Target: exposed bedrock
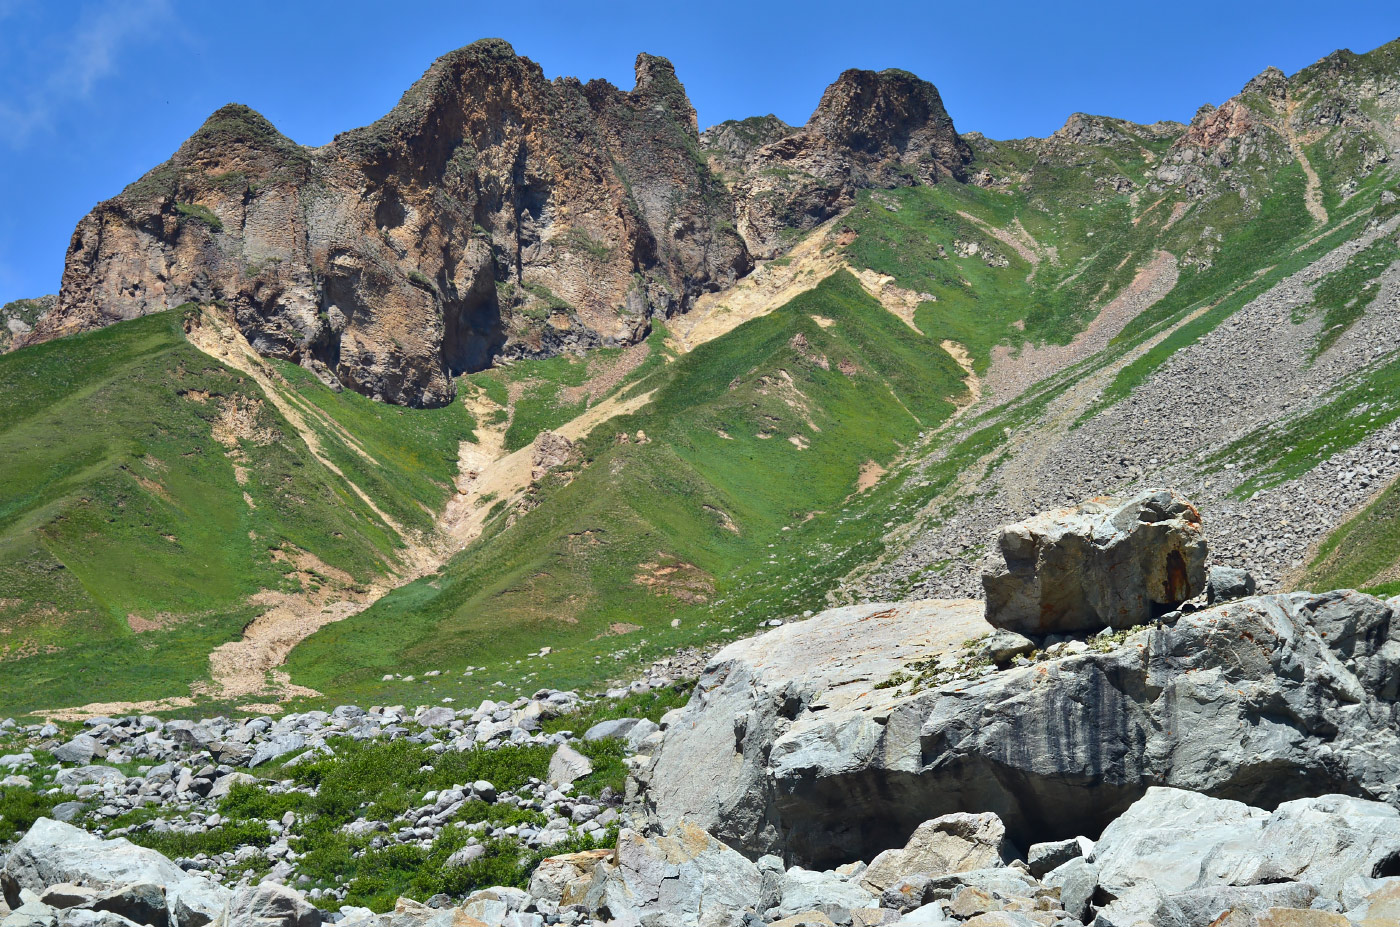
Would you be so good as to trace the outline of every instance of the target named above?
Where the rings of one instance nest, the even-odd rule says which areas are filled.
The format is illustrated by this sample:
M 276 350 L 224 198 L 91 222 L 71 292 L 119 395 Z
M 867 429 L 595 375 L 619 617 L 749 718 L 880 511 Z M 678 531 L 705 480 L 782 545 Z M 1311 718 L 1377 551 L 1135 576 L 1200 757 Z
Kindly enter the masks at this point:
M 691 702 L 673 719 L 664 745 L 640 785 L 663 826 L 687 819 L 748 854 L 780 853 L 792 861 L 818 865 L 862 857 L 902 843 L 920 822 L 951 812 L 996 812 L 1016 845 L 1096 833 L 1153 785 L 1167 785 L 1272 808 L 1291 798 L 1336 793 L 1396 803 L 1400 772 L 1396 700 L 1400 677 L 1400 602 L 1346 592 L 1250 597 L 1181 616 L 1173 624 L 1119 636 L 1063 641 L 998 671 L 969 640 L 990 631 L 977 601 L 938 601 L 840 608 L 723 649 L 703 672 Z

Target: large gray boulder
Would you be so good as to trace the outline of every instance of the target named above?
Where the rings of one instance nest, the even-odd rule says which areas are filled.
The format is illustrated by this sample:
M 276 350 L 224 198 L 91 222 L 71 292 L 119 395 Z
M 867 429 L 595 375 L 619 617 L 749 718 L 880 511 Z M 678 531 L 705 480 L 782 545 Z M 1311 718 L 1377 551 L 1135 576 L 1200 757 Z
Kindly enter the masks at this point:
M 588 896 L 588 906 L 597 916 L 621 927 L 740 927 L 759 898 L 763 880 L 755 864 L 692 824 L 682 823 L 663 836 L 649 838 L 629 830 L 620 833 L 613 865 L 594 869 L 595 883 Z
M 1400 621 L 1387 602 L 1353 592 L 1253 597 L 1182 616 L 1174 623 L 1070 655 L 1001 670 L 990 667 L 888 686 L 971 650 L 957 643 L 986 629 L 974 601 L 841 608 L 726 647 L 708 665 L 650 768 L 641 770 L 639 788 L 664 827 L 687 819 L 752 857 L 774 852 L 805 865 L 833 865 L 902 845 L 921 822 L 957 811 L 995 811 L 1018 846 L 1099 831 L 1154 785 L 1167 785 L 1261 805 L 1336 792 L 1395 803 L 1400 785 L 1400 736 L 1396 700 L 1400 683 Z
M 1135 917 L 1163 927 L 1205 927 L 1230 910 L 1257 912 L 1273 908 L 1306 908 L 1317 899 L 1342 904 L 1347 885 L 1358 876 L 1369 879 L 1395 875 L 1400 868 L 1400 811 L 1389 805 L 1335 794 L 1282 803 L 1273 813 L 1240 803 L 1169 788 L 1152 788 L 1104 831 L 1096 845 L 1097 897 L 1107 902 L 1099 912 L 1105 923 L 1131 923 Z
M 1171 490 L 1148 490 L 1126 499 L 1100 497 L 1071 508 L 1046 512 L 1002 529 L 998 541 L 1006 566 L 983 575 L 988 621 L 994 626 L 1025 634 L 1065 633 L 1137 626 L 1200 594 L 1205 589 L 1207 549 L 1198 512 L 1187 500 Z
M 221 912 L 230 896 L 229 890 L 201 876 L 185 872 L 158 852 L 135 845 L 124 839 L 105 840 L 74 826 L 46 818 L 40 818 L 11 850 L 2 872 L 18 888 L 40 893 L 50 886 L 66 883 L 80 884 L 105 892 L 118 892 L 136 882 L 164 887 L 169 923 L 172 927 L 203 927 Z

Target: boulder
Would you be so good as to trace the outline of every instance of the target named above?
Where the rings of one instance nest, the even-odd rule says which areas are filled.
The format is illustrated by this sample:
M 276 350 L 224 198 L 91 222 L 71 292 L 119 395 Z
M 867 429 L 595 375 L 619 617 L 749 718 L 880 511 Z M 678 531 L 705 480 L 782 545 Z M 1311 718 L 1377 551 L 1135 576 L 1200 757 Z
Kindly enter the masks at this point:
M 72 763 L 82 766 L 89 765 L 101 748 L 97 740 L 89 734 L 82 733 L 77 735 L 71 740 L 54 748 L 52 752 L 56 760 L 65 763 Z
M 792 862 L 823 868 L 901 845 L 920 822 L 968 808 L 996 812 L 1018 846 L 1099 831 L 1159 783 L 1259 805 L 1339 792 L 1395 804 L 1400 786 L 1400 733 L 1393 719 L 1400 680 L 1400 622 L 1389 604 L 1357 592 L 1254 596 L 1184 615 L 1172 624 L 1064 656 L 1048 656 L 1027 666 L 935 678 L 921 686 L 879 687 L 897 674 L 918 673 L 935 658 L 966 652 L 960 643 L 985 631 L 976 602 L 931 602 L 845 607 L 730 645 L 713 657 L 650 767 L 638 770 L 641 794 L 664 827 L 686 819 L 752 856 L 776 852 Z
M 971 814 L 958 812 L 919 824 L 902 849 L 888 850 L 876 856 L 861 877 L 861 884 L 878 895 L 902 878 L 917 875 L 934 877 L 992 867 L 1009 861 L 1017 855 L 1006 839 L 1005 827 L 995 813 Z
M 1146 917 L 1165 927 L 1208 925 L 1230 910 L 1256 914 L 1271 908 L 1309 907 L 1317 899 L 1341 903 L 1349 880 L 1394 875 L 1400 866 L 1400 811 L 1386 804 L 1338 795 L 1288 801 L 1271 811 L 1171 788 L 1153 788 L 1106 829 L 1096 845 L 1098 896 L 1108 901 L 1100 913 L 1107 923 L 1130 923 L 1132 917 Z
M 244 886 L 234 893 L 226 908 L 216 920 L 216 927 L 319 927 L 322 918 L 319 910 L 306 902 L 298 892 L 271 881 L 265 881 L 256 886 Z
M 547 774 L 547 783 L 557 788 L 564 788 L 572 785 L 574 781 L 590 774 L 593 770 L 591 761 L 585 756 L 566 744 L 561 744 L 551 758 Z
M 307 739 L 301 733 L 292 732 L 272 737 L 263 741 L 257 745 L 248 761 L 248 767 L 255 767 L 301 749 L 307 746 Z
M 49 812 L 52 818 L 61 822 L 69 823 L 75 818 L 87 807 L 87 803 L 79 801 L 67 801 L 56 804 Z
M 75 788 L 84 784 L 121 786 L 125 783 L 126 777 L 121 771 L 109 766 L 95 765 L 61 769 L 55 775 L 55 781 L 62 787 Z
M 1036 649 L 1035 642 L 1021 634 L 1003 629 L 999 629 L 980 643 L 983 651 L 996 665 L 1003 665 L 1012 661 L 1015 657 L 1030 654 Z
M 853 910 L 878 906 L 878 893 L 871 893 L 858 882 L 831 871 L 818 872 L 794 867 L 786 872 L 781 883 L 779 903 L 766 914 L 770 917 L 786 918 L 802 914 L 818 913 L 839 924 L 851 923 Z
M 1256 591 L 1256 583 L 1254 577 L 1246 570 L 1217 565 L 1210 567 L 1207 575 L 1205 592 L 1207 604 L 1213 604 L 1254 595 Z
M 583 737 L 584 741 L 595 741 L 607 739 L 626 739 L 631 731 L 642 720 L 637 718 L 606 719 L 594 725 L 585 732 Z
M 57 912 L 54 908 L 37 901 L 28 901 L 17 906 L 5 917 L 0 922 L 0 927 L 57 927 Z
M 1082 858 L 1092 861 L 1093 855 L 1093 842 L 1081 836 L 1070 839 L 1032 844 L 1028 850 L 1026 860 L 1031 874 L 1039 878 L 1073 859 Z
M 1197 509 L 1171 490 L 1148 490 L 1126 499 L 1100 497 L 1072 508 L 1041 513 L 1026 521 L 1003 527 L 998 542 L 1006 567 L 983 574 L 988 622 L 997 627 L 1029 635 L 1069 633 L 1138 626 L 1201 593 L 1205 587 L 1207 550 Z
M 135 882 L 102 893 L 84 905 L 92 910 L 112 912 L 134 922 L 152 927 L 168 927 L 170 920 L 165 890 L 162 886 L 149 882 Z
M 603 849 L 550 857 L 542 860 L 531 875 L 528 891 L 531 897 L 558 905 L 583 904 L 596 867 L 613 856 L 613 851 Z
M 3 871 L 6 880 L 21 889 L 37 893 L 59 883 L 77 883 L 104 892 L 116 890 L 134 883 L 146 883 L 164 887 L 172 927 L 203 927 L 222 910 L 230 895 L 229 890 L 198 875 L 187 873 L 156 851 L 137 846 L 124 839 L 105 840 L 73 826 L 41 817 L 11 850 Z
M 649 838 L 628 829 L 620 833 L 613 865 L 597 879 L 589 895 L 589 908 L 598 918 L 647 927 L 738 927 L 746 923 L 745 914 L 759 897 L 762 881 L 758 868 L 746 858 L 694 825 L 682 823 L 663 836 Z

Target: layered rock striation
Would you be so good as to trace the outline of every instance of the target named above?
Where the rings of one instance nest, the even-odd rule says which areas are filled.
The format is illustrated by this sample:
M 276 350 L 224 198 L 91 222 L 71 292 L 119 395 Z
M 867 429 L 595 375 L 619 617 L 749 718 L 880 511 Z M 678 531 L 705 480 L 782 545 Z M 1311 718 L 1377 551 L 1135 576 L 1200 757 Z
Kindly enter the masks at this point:
M 1113 638 L 1063 642 L 1001 670 L 957 643 L 977 634 L 979 603 L 923 603 L 845 607 L 725 648 L 703 673 L 691 702 L 675 719 L 648 775 L 648 800 L 663 825 L 686 819 L 752 855 L 777 852 L 802 863 L 831 863 L 835 851 L 868 856 L 904 838 L 920 820 L 958 811 L 995 811 L 1018 843 L 1096 832 L 1153 785 L 1167 785 L 1271 808 L 1289 799 L 1336 792 L 1395 804 L 1400 798 L 1400 728 L 1396 721 L 1397 680 L 1400 676 L 1400 623 L 1394 603 L 1351 592 L 1250 597 L 1182 616 L 1174 624 Z

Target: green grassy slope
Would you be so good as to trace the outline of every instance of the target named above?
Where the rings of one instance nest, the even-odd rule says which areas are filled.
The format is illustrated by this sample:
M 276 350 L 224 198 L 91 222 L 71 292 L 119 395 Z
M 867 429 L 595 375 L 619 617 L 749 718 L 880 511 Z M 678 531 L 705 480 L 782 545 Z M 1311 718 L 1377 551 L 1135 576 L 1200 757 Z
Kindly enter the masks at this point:
M 849 274 L 838 274 L 779 310 L 693 351 L 635 388 L 657 390 L 653 403 L 635 415 L 607 422 L 582 445 L 576 467 L 539 488 L 535 507 L 510 524 L 497 520 L 485 537 L 441 572 L 392 593 L 364 613 L 321 630 L 294 651 L 289 665 L 294 681 L 356 697 L 395 699 L 480 690 L 501 676 L 519 678 L 514 662 L 546 645 L 555 652 L 530 668 L 556 686 L 596 683 L 615 670 L 609 657 L 723 634 L 715 609 L 754 585 L 777 590 L 786 567 L 768 562 L 796 546 L 790 537 L 814 512 L 832 508 L 854 493 L 861 466 L 868 460 L 886 465 L 921 432 L 946 418 L 964 389 L 957 365 L 936 344 L 912 331 L 867 295 Z M 480 666 L 494 667 L 479 679 L 445 678 L 428 683 L 380 682 L 382 674 Z M 818 604 L 821 589 L 796 589 L 778 607 L 790 611 Z
M 297 589 L 291 565 L 272 556 L 280 548 L 306 550 L 362 583 L 383 577 L 391 571 L 401 539 L 336 476 L 320 465 L 256 385 L 186 343 L 178 310 L 0 356 L 0 609 L 0 647 L 4 648 L 0 712 L 111 699 L 143 699 L 189 694 L 189 683 L 205 676 L 209 650 L 236 636 L 257 611 L 247 600 L 259 591 Z M 456 437 L 469 433 L 470 422 L 461 407 L 432 414 L 378 406 L 352 393 L 335 394 L 290 366 L 286 375 L 355 433 L 381 462 L 372 466 L 335 439 L 322 444 L 393 519 L 426 526 L 425 506 L 440 507 L 455 469 Z

